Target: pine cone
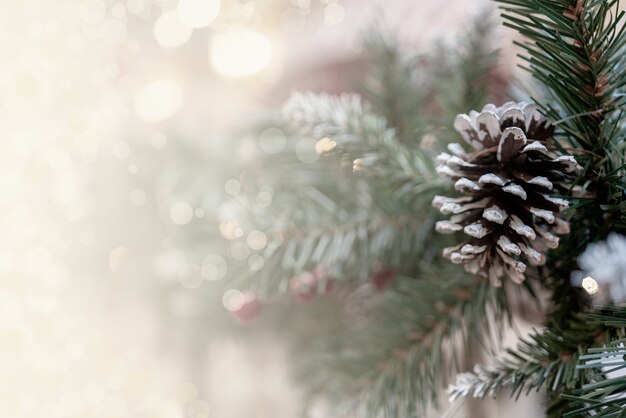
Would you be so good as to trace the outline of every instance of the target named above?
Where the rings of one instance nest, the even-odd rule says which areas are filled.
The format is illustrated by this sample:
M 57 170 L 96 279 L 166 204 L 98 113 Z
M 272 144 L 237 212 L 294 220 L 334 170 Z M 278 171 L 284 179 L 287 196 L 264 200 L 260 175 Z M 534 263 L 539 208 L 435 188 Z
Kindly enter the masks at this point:
M 454 263 L 464 264 L 466 271 L 488 277 L 494 285 L 501 285 L 501 276 L 507 276 L 516 282 L 523 281 L 527 263 L 540 266 L 545 263 L 545 250 L 558 247 L 558 239 L 552 232 L 559 234 L 569 233 L 569 224 L 557 215 L 569 206 L 566 200 L 547 196 L 551 192 L 566 193 L 566 182 L 581 168 L 572 156 L 556 156 L 548 148 L 554 128 L 531 104 L 509 102 L 500 107 L 488 104 L 479 113 L 474 111 L 456 116 L 454 127 L 475 151 L 468 153 L 457 143 L 447 145 L 451 154 L 443 153 L 438 156 L 438 173 L 455 181 L 455 189 L 467 195 L 459 198 L 436 196 L 432 204 L 444 214 L 453 214 L 449 220 L 436 222 L 436 231 L 443 233 L 464 232 L 470 238 L 457 246 L 444 249 L 444 255 Z

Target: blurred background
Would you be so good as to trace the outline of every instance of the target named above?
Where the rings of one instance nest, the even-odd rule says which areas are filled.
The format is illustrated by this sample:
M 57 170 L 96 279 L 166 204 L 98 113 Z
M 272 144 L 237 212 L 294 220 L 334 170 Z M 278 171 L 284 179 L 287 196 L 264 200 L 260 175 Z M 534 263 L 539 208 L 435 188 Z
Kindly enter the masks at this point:
M 268 242 L 263 232 L 245 230 L 232 221 L 232 209 L 226 201 L 240 192 L 240 171 L 263 153 L 280 151 L 286 139 L 273 127 L 252 136 L 246 129 L 286 100 L 292 90 L 340 92 L 353 90 L 353 79 L 364 71 L 359 48 L 362 35 L 374 26 L 389 27 L 407 47 L 419 49 L 437 40 L 455 40 L 471 15 L 486 2 L 477 0 L 420 1 L 394 0 L 24 0 L 4 3 L 0 19 L 0 126 L 2 149 L 0 153 L 0 336 L 0 417 L 133 417 L 176 418 L 303 417 L 302 393 L 293 378 L 289 359 L 295 351 L 269 324 L 281 318 L 280 310 L 256 318 L 258 311 L 240 314 L 246 295 L 228 280 L 235 270 L 262 270 L 264 261 L 256 252 Z M 303 307 L 299 325 L 314 331 L 316 308 Z M 255 202 L 259 207 L 271 206 L 273 191 L 269 185 L 258 192 Z M 332 315 L 333 304 L 323 311 Z M 328 416 L 321 406 L 318 416 Z

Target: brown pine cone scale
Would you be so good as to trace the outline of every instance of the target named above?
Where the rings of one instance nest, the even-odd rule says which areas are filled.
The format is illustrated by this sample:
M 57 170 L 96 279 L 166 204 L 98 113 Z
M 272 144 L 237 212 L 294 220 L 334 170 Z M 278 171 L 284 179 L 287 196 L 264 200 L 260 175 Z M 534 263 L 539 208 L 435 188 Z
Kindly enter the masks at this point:
M 453 126 L 474 151 L 468 152 L 459 144 L 448 145 L 449 153 L 442 153 L 437 157 L 439 174 L 454 181 L 454 188 L 464 195 L 460 197 L 436 196 L 432 204 L 443 213 L 452 216 L 447 220 L 438 222 L 435 229 L 442 233 L 462 232 L 468 237 L 458 245 L 444 250 L 444 255 L 454 263 L 463 264 L 468 272 L 488 277 L 494 285 L 500 285 L 503 275 L 519 283 L 523 280 L 527 265 L 541 265 L 545 263 L 545 250 L 558 247 L 558 239 L 555 235 L 569 232 L 568 224 L 561 216 L 561 212 L 568 208 L 568 201 L 549 195 L 553 193 L 565 194 L 568 189 L 567 183 L 580 167 L 572 156 L 556 156 L 552 149 L 551 137 L 555 128 L 531 104 L 509 102 L 499 108 L 488 104 L 481 111 L 458 115 Z

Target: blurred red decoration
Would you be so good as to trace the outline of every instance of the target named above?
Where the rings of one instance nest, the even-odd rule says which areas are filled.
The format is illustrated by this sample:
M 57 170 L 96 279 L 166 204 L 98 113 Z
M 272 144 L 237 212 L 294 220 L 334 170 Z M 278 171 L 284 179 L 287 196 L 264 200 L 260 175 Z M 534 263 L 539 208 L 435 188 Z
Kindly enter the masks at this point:
M 260 311 L 262 306 L 256 294 L 252 293 L 244 293 L 244 301 L 242 305 L 236 310 L 232 312 L 235 318 L 243 322 L 247 322 L 257 317 Z
M 377 290 L 381 290 L 385 289 L 391 285 L 395 279 L 396 273 L 393 269 L 389 268 L 382 268 L 374 273 L 373 278 L 372 276 L 372 281 Z
M 312 272 L 306 271 L 297 276 L 292 278 L 290 284 L 290 289 L 294 297 L 298 302 L 307 303 L 316 299 L 320 293 L 320 280 L 326 280 L 323 291 L 321 293 L 327 293 L 331 291 L 332 285 L 331 279 L 326 277 L 328 269 L 324 267 L 318 267 Z

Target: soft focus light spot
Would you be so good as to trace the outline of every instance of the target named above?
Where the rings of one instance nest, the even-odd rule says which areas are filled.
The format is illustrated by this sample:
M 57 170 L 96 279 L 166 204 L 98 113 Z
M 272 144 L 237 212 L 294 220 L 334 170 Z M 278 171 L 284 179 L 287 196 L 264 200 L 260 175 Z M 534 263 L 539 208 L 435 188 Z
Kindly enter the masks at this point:
M 170 217 L 173 222 L 179 225 L 184 225 L 190 222 L 193 216 L 193 208 L 186 202 L 182 201 L 176 203 L 171 207 L 170 212 Z
M 175 280 L 182 267 L 185 263 L 185 256 L 182 251 L 174 250 L 167 250 L 169 251 L 164 251 L 157 255 L 154 261 L 154 267 L 155 273 L 157 273 L 159 277 L 166 281 L 171 281 Z
M 178 278 L 181 285 L 187 289 L 193 290 L 199 288 L 203 284 L 204 280 L 201 274 L 200 267 L 192 264 L 188 264 L 181 268 L 178 274 Z
M 101 22 L 104 18 L 106 13 L 106 7 L 105 3 L 99 0 L 88 0 L 83 2 L 81 9 L 81 15 L 84 21 L 92 24 Z
M 15 75 L 14 81 L 14 85 L 18 93 L 26 97 L 34 97 L 39 96 L 41 92 L 43 87 L 41 82 L 39 78 L 32 73 L 28 72 L 23 72 Z
M 250 254 L 250 250 L 246 243 L 240 242 L 234 242 L 230 248 L 230 253 L 234 260 L 243 261 L 247 259 Z
M 194 211 L 194 216 L 197 218 L 203 218 L 205 215 L 205 210 L 201 208 L 196 208 Z
M 104 408 L 105 412 L 108 416 L 117 417 L 127 416 L 128 407 L 128 403 L 124 397 L 120 394 L 111 394 L 107 399 Z
M 208 403 L 203 400 L 195 400 L 187 405 L 187 412 L 190 418 L 201 418 L 208 417 L 210 412 L 210 408 Z
M 345 15 L 345 9 L 340 4 L 336 3 L 330 3 L 325 7 L 324 12 L 324 21 L 326 25 L 335 25 L 340 23 L 344 21 Z
M 108 20 L 102 27 L 101 37 L 104 41 L 110 45 L 118 45 L 124 42 L 127 35 L 127 31 L 126 26 L 124 22 L 118 19 Z
M 359 158 L 358 158 L 353 161 L 353 172 L 356 173 L 362 171 L 364 164 L 364 163 L 363 159 Z
M 316 152 L 321 155 L 329 152 L 336 148 L 337 144 L 336 142 L 331 139 L 327 137 L 324 137 L 316 142 L 315 147 Z
M 148 123 L 155 123 L 166 119 L 177 113 L 181 106 L 183 101 L 183 93 L 181 87 L 176 81 L 169 79 L 162 79 L 150 83 L 146 85 L 135 95 L 134 102 L 134 109 L 140 119 Z
M 56 171 L 61 171 L 65 169 L 69 166 L 71 162 L 71 158 L 69 154 L 64 149 L 60 148 L 52 149 L 46 153 L 46 158 L 51 168 Z
M 128 170 L 130 174 L 135 174 L 137 173 L 139 169 L 137 165 L 133 163 L 128 165 Z
M 280 152 L 284 149 L 286 142 L 286 137 L 285 133 L 281 130 L 274 127 L 270 127 L 261 132 L 259 139 L 259 145 L 261 149 L 265 152 L 269 154 L 275 154 Z
M 4 350 L 4 353 L 10 353 L 14 355 L 24 351 L 31 345 L 34 339 L 30 327 L 13 326 L 2 330 L 3 339 L 0 342 L 0 349 Z
M 130 192 L 129 197 L 130 203 L 134 206 L 138 207 L 143 205 L 146 201 L 147 197 L 146 193 L 143 190 L 139 189 L 135 189 Z
M 127 42 L 127 47 L 128 51 L 132 54 L 136 54 L 137 53 L 141 50 L 141 46 L 139 42 L 135 40 L 131 40 Z
M 272 56 L 272 46 L 270 40 L 262 34 L 243 28 L 233 28 L 215 35 L 211 42 L 210 57 L 210 61 L 216 72 L 224 77 L 235 78 L 249 77 L 260 72 L 266 68 L 270 61 Z
M 257 254 L 254 254 L 249 257 L 248 263 L 250 270 L 254 271 L 258 271 L 262 269 L 264 267 L 264 263 L 265 263 L 264 259 L 261 255 Z
M 295 8 L 289 8 L 282 13 L 281 18 L 281 27 L 288 33 L 295 33 L 299 32 L 304 28 L 306 23 L 306 19 L 299 9 Z
M 130 147 L 128 143 L 120 140 L 121 141 L 116 141 L 113 145 L 113 154 L 116 158 L 121 159 L 127 159 L 130 154 Z
M 84 389 L 83 393 L 83 397 L 87 404 L 95 406 L 103 402 L 106 396 L 106 390 L 102 384 L 98 383 L 89 383 Z
M 115 4 L 111 7 L 111 15 L 119 19 L 124 19 L 126 16 L 126 8 L 123 4 L 119 3 Z
M 109 256 L 109 267 L 113 273 L 117 273 L 121 264 L 125 258 L 127 254 L 127 249 L 123 245 L 112 250 Z
M 151 136 L 150 141 L 151 144 L 154 148 L 159 149 L 164 148 L 167 142 L 167 138 L 164 134 L 160 133 L 156 133 Z
M 264 249 L 267 243 L 267 239 L 266 236 L 263 232 L 258 230 L 254 230 L 249 233 L 247 237 L 246 241 L 249 247 L 253 250 L 258 251 Z
M 223 237 L 227 239 L 232 240 L 243 236 L 243 231 L 236 220 L 228 220 L 220 223 L 220 231 Z
M 295 151 L 297 158 L 302 162 L 306 164 L 310 164 L 315 163 L 319 159 L 319 155 L 316 151 L 315 147 L 315 143 L 308 139 L 302 139 L 297 143 Z
M 165 48 L 176 48 L 186 43 L 190 38 L 193 30 L 182 24 L 176 11 L 164 12 L 156 21 L 153 30 L 155 38 L 159 45 Z
M 140 15 L 144 12 L 145 8 L 145 0 L 128 0 L 127 3 L 127 7 L 130 12 L 136 15 Z
M 222 299 L 223 305 L 228 311 L 234 312 L 239 310 L 243 306 L 245 302 L 245 298 L 244 294 L 240 291 L 235 289 L 228 289 L 224 294 Z
M 586 276 L 582 281 L 582 286 L 586 292 L 592 295 L 596 294 L 600 289 L 600 288 L 596 280 L 589 276 Z
M 204 258 L 201 273 L 204 279 L 209 281 L 218 280 L 224 277 L 227 273 L 228 267 L 226 260 L 220 255 L 212 254 Z
M 262 191 L 257 194 L 256 199 L 256 204 L 260 207 L 264 208 L 270 206 L 272 201 L 272 194 L 266 191 Z
M 95 235 L 90 231 L 82 231 L 80 235 L 80 242 L 85 246 L 92 246 L 95 242 Z
M 180 21 L 185 25 L 191 28 L 198 28 L 207 26 L 217 18 L 220 10 L 220 0 L 180 0 L 177 8 Z
M 233 196 L 237 195 L 240 191 L 241 189 L 241 185 L 239 181 L 235 179 L 230 179 L 225 182 L 224 188 L 226 193 L 232 196 Z
M 292 0 L 292 3 L 299 7 L 303 9 L 307 9 L 310 8 L 311 4 L 311 0 Z

